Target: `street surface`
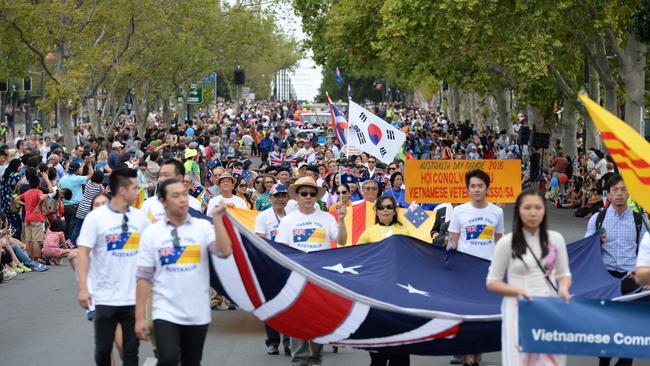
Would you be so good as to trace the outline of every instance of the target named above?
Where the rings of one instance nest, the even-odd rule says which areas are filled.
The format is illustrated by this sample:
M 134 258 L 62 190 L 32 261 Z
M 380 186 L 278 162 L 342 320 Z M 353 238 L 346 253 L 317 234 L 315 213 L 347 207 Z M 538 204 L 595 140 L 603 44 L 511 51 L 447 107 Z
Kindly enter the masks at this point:
M 53 267 L 48 272 L 20 274 L 8 283 L 0 284 L 0 349 L 3 365 L 38 366 L 45 364 L 54 366 L 73 365 L 93 365 L 93 332 L 91 323 L 86 320 L 84 310 L 77 305 L 77 289 L 74 273 L 65 261 L 61 266 Z M 289 358 L 284 356 L 269 356 L 265 353 L 263 324 L 255 318 L 243 311 L 214 311 L 204 350 L 203 365 L 235 366 L 250 365 L 289 366 Z M 573 211 L 551 209 L 551 228 L 562 232 L 568 243 L 580 239 L 584 233 L 587 221 L 573 216 Z M 366 352 L 350 349 L 341 349 L 334 355 L 331 347 L 325 346 L 324 365 L 368 365 L 370 360 Z M 431 357 L 411 356 L 411 366 L 440 366 L 449 364 L 450 357 Z M 140 363 L 147 366 L 155 365 L 150 344 L 144 341 L 140 347 Z M 568 364 L 572 366 L 598 365 L 596 358 L 572 357 Z M 484 354 L 484 365 L 500 365 L 500 353 Z M 505 208 L 506 232 L 511 228 L 512 208 Z M 650 366 L 650 361 L 634 361 L 637 366 Z

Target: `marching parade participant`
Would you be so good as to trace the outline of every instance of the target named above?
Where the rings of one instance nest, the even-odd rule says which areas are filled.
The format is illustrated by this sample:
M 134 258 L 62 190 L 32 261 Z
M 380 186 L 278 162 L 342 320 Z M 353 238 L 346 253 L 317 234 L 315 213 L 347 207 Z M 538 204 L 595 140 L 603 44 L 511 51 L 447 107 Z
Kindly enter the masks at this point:
M 111 362 L 111 352 L 117 323 L 122 326 L 124 365 L 137 366 L 139 342 L 135 334 L 135 281 L 136 259 L 139 248 L 139 239 L 142 231 L 150 224 L 145 215 L 139 210 L 131 207 L 138 195 L 136 170 L 126 168 L 117 168 L 110 174 L 109 185 L 113 194 L 110 203 L 91 211 L 85 218 L 78 240 L 79 251 L 77 261 L 77 270 L 79 282 L 78 302 L 82 307 L 88 309 L 91 304 L 95 306 L 95 361 L 98 366 L 109 366 Z M 89 283 L 93 289 L 92 298 L 88 289 Z
M 333 216 L 314 207 L 316 201 L 322 197 L 325 191 L 322 187 L 317 186 L 315 181 L 310 177 L 302 177 L 289 187 L 289 195 L 298 202 L 298 210 L 291 213 L 281 219 L 277 231 L 276 242 L 285 244 L 299 250 L 306 252 L 328 249 L 332 240 L 341 245 L 345 245 L 347 240 L 347 232 L 344 221 L 346 213 L 345 206 L 340 206 L 338 213 L 339 225 L 335 221 Z M 297 366 L 318 365 L 321 361 L 321 351 L 324 345 L 291 337 L 291 346 L 292 363 Z
M 154 334 L 156 341 L 159 366 L 177 366 L 180 359 L 181 365 L 198 366 L 201 362 L 204 342 L 208 326 L 211 320 L 208 251 L 221 256 L 228 256 L 231 252 L 231 245 L 221 217 L 225 210 L 225 204 L 214 209 L 214 228 L 209 221 L 192 217 L 188 214 L 189 202 L 189 193 L 183 182 L 173 178 L 167 180 L 160 185 L 158 195 L 165 208 L 165 218 L 152 225 L 143 232 L 140 241 L 140 249 L 137 259 L 137 287 L 135 317 L 135 332 L 140 340 L 147 340 L 151 330 L 145 318 L 145 306 L 150 292 L 152 292 L 152 317 Z

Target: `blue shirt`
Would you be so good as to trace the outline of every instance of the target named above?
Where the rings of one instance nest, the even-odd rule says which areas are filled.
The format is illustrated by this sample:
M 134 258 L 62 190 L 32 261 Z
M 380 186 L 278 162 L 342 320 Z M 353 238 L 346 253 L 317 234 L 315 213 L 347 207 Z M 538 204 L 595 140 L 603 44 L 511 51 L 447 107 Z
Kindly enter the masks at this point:
M 607 209 L 602 226 L 606 231 L 606 238 L 605 243 L 600 247 L 604 265 L 608 271 L 624 272 L 628 272 L 632 270 L 636 267 L 637 247 L 638 249 L 636 227 L 632 211 L 628 208 L 619 216 L 614 209 L 610 205 Z M 596 221 L 598 214 L 594 214 L 589 221 L 585 237 L 588 237 L 596 232 Z M 647 230 L 643 224 L 638 238 L 642 238 Z
M 59 182 L 59 187 L 62 189 L 68 188 L 72 192 L 72 196 L 70 200 L 63 200 L 64 205 L 74 205 L 79 203 L 83 195 L 82 186 L 87 182 L 87 177 L 74 174 L 66 174 Z

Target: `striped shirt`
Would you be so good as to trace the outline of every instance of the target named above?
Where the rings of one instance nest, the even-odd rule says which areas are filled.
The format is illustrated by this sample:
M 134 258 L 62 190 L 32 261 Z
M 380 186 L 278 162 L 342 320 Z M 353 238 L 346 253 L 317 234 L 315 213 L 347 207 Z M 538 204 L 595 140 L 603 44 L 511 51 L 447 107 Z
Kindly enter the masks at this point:
M 80 201 L 76 214 L 76 218 L 81 219 L 85 219 L 86 216 L 91 209 L 91 202 L 98 194 L 102 192 L 102 185 L 88 181 L 86 182 L 82 198 Z
M 608 271 L 623 272 L 628 272 L 634 269 L 636 265 L 637 251 L 637 236 L 636 227 L 632 211 L 628 208 L 619 216 L 610 205 L 607 210 L 602 226 L 606 231 L 606 238 L 605 243 L 600 247 L 604 265 Z M 590 236 L 596 232 L 596 220 L 598 215 L 594 214 L 589 221 L 585 237 Z M 643 224 L 639 237 L 642 239 L 647 230 Z

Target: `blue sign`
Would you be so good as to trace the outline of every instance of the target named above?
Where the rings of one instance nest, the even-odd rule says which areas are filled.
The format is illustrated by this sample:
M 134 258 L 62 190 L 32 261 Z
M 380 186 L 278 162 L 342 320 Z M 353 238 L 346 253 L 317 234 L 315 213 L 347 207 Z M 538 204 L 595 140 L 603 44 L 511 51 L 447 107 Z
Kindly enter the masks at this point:
M 573 298 L 569 305 L 559 298 L 536 297 L 533 301 L 521 300 L 519 304 L 519 343 L 524 353 L 566 354 L 634 358 L 650 358 L 650 305 L 642 303 L 619 302 Z

